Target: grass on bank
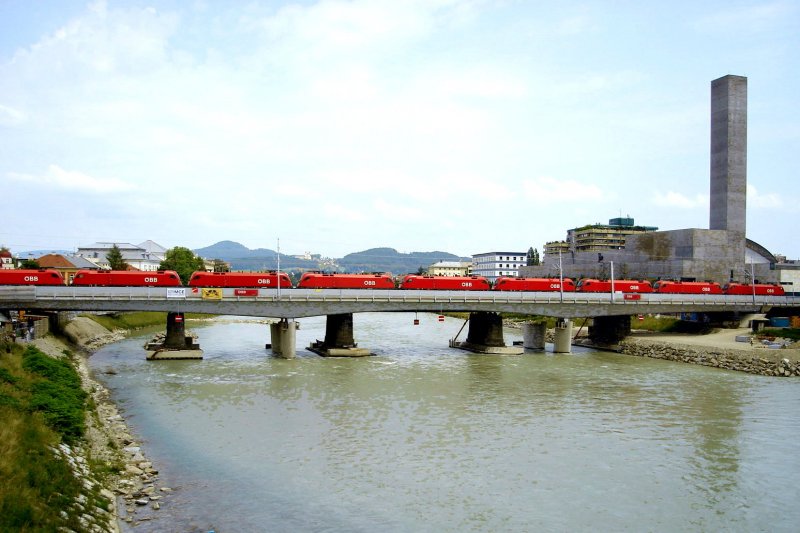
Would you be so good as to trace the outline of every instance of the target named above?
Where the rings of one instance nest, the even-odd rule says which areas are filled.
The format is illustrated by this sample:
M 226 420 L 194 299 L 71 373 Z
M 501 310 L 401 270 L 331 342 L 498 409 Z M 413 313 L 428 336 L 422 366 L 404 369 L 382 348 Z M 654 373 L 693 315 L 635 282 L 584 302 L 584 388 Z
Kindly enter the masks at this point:
M 164 326 L 166 323 L 167 312 L 127 312 L 125 313 L 112 313 L 99 315 L 91 314 L 82 315 L 93 320 L 107 329 L 111 331 L 116 329 L 133 330 L 157 326 Z M 195 313 L 186 313 L 184 317 L 188 320 L 193 319 L 205 319 L 214 315 Z
M 796 328 L 782 328 L 778 329 L 774 328 L 767 328 L 758 332 L 757 337 L 762 338 L 781 338 L 790 339 L 794 341 L 800 340 L 800 329 Z
M 0 531 L 53 531 L 65 527 L 75 531 L 83 531 L 87 528 L 80 523 L 81 510 L 76 505 L 76 497 L 87 492 L 80 479 L 75 476 L 67 460 L 52 450 L 61 442 L 74 443 L 82 438 L 87 407 L 86 394 L 81 388 L 80 379 L 68 353 L 62 358 L 51 358 L 32 346 L 25 347 L 12 343 L 0 342 L 0 481 Z M 88 509 L 98 506 L 104 508 L 110 504 L 94 490 L 83 505 Z

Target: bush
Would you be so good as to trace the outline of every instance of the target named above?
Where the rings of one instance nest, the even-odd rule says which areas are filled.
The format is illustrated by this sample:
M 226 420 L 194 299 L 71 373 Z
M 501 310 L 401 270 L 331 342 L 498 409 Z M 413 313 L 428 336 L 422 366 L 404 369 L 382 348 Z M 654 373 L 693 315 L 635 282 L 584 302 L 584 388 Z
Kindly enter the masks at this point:
M 54 359 L 44 354 L 30 345 L 23 354 L 23 369 L 40 378 L 31 383 L 29 409 L 41 412 L 47 424 L 69 442 L 83 435 L 85 428 L 84 420 L 87 394 L 82 390 L 79 376 L 68 360 Z

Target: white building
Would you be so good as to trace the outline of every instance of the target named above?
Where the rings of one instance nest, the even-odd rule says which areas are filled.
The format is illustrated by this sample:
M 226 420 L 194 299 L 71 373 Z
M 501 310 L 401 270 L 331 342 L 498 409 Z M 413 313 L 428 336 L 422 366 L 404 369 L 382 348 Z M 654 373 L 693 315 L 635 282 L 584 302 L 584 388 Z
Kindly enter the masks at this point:
M 77 248 L 76 255 L 84 258 L 104 269 L 109 269 L 107 254 L 115 244 L 118 247 L 125 262 L 132 267 L 141 271 L 157 271 L 160 264 L 164 259 L 167 250 L 162 246 L 149 240 L 137 245 L 128 243 L 100 242 Z
M 426 272 L 430 275 L 439 276 L 465 276 L 471 274 L 472 263 L 468 262 L 454 261 L 440 261 L 429 266 Z
M 488 253 L 474 254 L 472 257 L 472 275 L 482 276 L 493 282 L 500 276 L 518 276 L 519 268 L 526 265 L 526 252 L 486 252 Z

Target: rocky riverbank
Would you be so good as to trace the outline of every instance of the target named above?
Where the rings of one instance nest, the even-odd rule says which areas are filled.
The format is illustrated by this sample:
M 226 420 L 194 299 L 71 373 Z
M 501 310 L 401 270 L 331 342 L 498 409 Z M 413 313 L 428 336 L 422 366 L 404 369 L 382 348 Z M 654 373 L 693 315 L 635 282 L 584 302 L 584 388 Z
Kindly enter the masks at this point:
M 755 351 L 733 350 L 687 345 L 646 342 L 641 342 L 633 339 L 624 341 L 619 344 L 620 353 L 633 356 L 654 358 L 701 365 L 768 376 L 800 376 L 800 363 L 792 357 L 782 357 L 779 350 L 775 350 L 776 354 L 770 353 L 764 350 Z
M 115 404 L 111 401 L 109 391 L 91 377 L 87 360 L 90 353 L 103 345 L 123 339 L 125 335 L 122 331 L 111 332 L 88 318 L 78 317 L 63 328 L 71 346 L 57 338 L 50 336 L 32 341 L 41 351 L 53 356 L 60 356 L 65 348 L 76 351 L 77 370 L 80 375 L 84 389 L 90 396 L 96 411 L 86 419 L 85 443 L 81 446 L 67 447 L 63 444 L 59 450 L 67 456 L 71 464 L 79 465 L 73 469 L 89 488 L 99 483 L 102 487 L 102 495 L 117 503 L 105 511 L 113 514 L 109 522 L 114 524 L 114 531 L 124 530 L 124 524 L 134 524 L 152 519 L 172 489 L 159 483 L 158 471 L 145 455 L 141 445 L 130 431 Z M 86 465 L 101 465 L 94 467 L 104 473 L 94 472 Z

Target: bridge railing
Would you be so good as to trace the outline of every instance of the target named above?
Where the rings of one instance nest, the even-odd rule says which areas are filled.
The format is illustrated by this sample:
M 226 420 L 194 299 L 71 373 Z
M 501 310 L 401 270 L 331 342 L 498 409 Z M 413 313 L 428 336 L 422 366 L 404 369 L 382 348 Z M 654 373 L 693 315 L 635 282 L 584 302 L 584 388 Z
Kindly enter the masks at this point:
M 437 291 L 413 290 L 334 289 L 255 289 L 244 295 L 237 295 L 234 288 L 225 288 L 213 292 L 190 288 L 136 287 L 102 287 L 46 286 L 26 287 L 0 287 L 0 304 L 4 300 L 34 300 L 38 302 L 71 300 L 80 301 L 180 301 L 193 302 L 218 300 L 228 302 L 370 302 L 439 303 L 566 304 L 578 305 L 611 304 L 630 309 L 657 304 L 679 307 L 701 303 L 708 306 L 800 306 L 800 298 L 791 296 L 739 296 L 671 294 L 642 294 L 635 299 L 626 299 L 623 294 L 593 293 L 514 292 L 494 291 Z

